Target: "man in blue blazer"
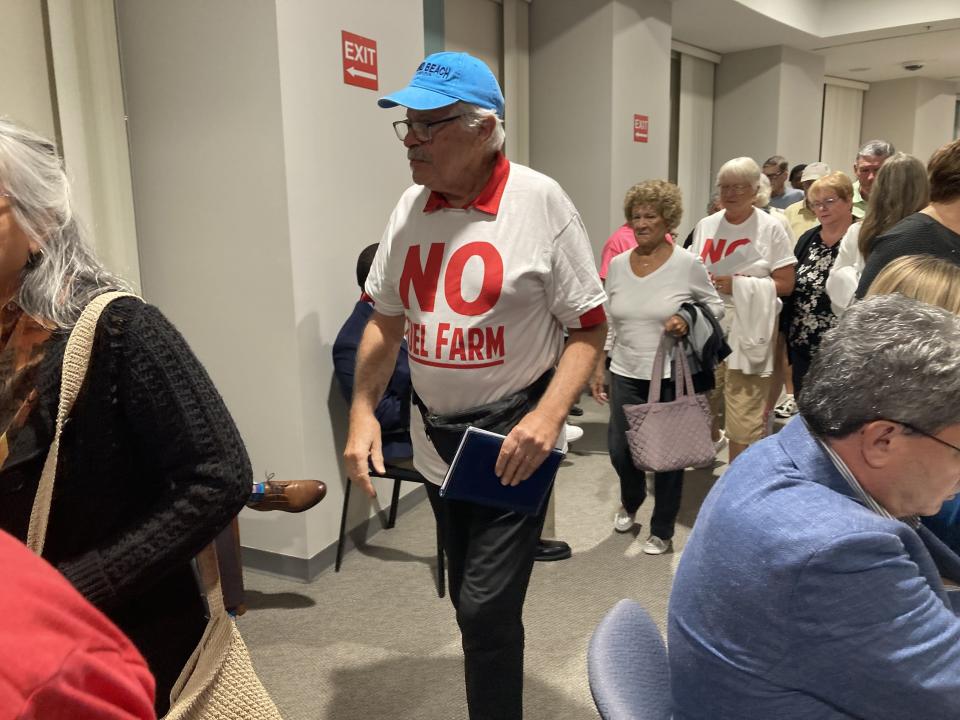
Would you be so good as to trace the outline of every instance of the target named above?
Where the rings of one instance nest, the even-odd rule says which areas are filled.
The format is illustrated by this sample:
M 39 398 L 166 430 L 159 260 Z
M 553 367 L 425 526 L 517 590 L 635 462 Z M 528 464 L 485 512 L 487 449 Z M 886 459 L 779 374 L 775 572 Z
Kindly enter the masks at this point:
M 944 501 L 960 491 L 960 319 L 946 311 L 895 295 L 871 297 L 852 306 L 825 337 L 799 401 L 800 414 L 779 433 L 749 448 L 726 472 L 707 496 L 678 566 L 669 609 L 669 648 L 675 718 L 798 720 L 802 718 L 939 719 L 960 717 L 960 625 L 944 583 L 960 580 L 960 559 L 916 520 L 937 512 Z

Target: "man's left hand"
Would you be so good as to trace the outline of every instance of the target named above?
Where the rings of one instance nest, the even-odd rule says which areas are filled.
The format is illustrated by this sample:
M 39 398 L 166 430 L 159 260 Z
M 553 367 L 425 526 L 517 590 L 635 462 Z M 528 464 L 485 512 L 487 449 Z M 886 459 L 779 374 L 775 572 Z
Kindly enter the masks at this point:
M 496 463 L 495 472 L 503 485 L 515 486 L 529 477 L 542 463 L 553 448 L 564 425 L 564 418 L 557 420 L 545 416 L 534 410 L 526 415 L 516 427 L 507 435 Z

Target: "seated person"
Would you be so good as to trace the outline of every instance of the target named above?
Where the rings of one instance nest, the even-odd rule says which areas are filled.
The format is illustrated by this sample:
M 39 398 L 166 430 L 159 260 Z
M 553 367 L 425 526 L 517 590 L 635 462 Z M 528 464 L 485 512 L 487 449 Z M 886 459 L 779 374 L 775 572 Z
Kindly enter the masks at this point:
M 0 531 L 0 563 L 5 577 L 0 585 L 0 654 L 5 660 L 0 671 L 0 717 L 24 719 L 82 718 L 86 720 L 151 720 L 156 717 L 154 711 L 155 682 L 143 658 L 128 638 L 102 613 L 91 604 L 55 569 L 10 535 Z
M 960 559 L 918 522 L 917 515 L 933 515 L 960 487 L 960 318 L 946 310 L 895 294 L 868 298 L 853 305 L 825 335 L 799 398 L 799 415 L 780 432 L 757 443 L 734 462 L 706 498 L 679 563 L 670 600 L 668 627 L 674 718 L 746 719 L 855 718 L 957 718 L 960 701 L 960 621 L 952 610 L 943 580 L 960 580 Z
M 406 340 L 401 344 L 393 374 L 375 411 L 376 418 L 380 425 L 384 459 L 387 463 L 412 467 L 410 460 L 413 454 L 409 431 L 410 422 L 411 382 Z M 363 290 L 379 244 L 374 242 L 363 250 L 358 258 L 356 269 L 356 278 L 362 293 L 349 317 L 340 330 L 333 346 L 334 371 L 342 393 L 349 406 L 352 400 L 357 349 L 368 321 L 374 311 L 374 302 Z

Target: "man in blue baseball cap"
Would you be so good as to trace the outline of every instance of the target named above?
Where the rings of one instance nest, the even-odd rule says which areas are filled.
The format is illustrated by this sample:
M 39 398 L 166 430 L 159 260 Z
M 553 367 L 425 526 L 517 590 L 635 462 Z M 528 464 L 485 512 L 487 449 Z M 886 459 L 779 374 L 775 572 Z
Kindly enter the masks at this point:
M 359 346 L 345 460 L 350 479 L 373 496 L 368 467 L 383 471 L 380 430 L 373 412 L 391 373 L 405 329 L 416 411 L 410 414 L 415 468 L 428 479 L 427 490 L 441 529 L 448 562 L 450 595 L 457 612 L 465 660 L 466 694 L 471 719 L 521 719 L 524 638 L 522 611 L 545 511 L 532 515 L 439 497 L 438 492 L 463 432 L 453 422 L 481 424 L 507 436 L 493 468 L 502 485 L 516 486 L 527 479 L 555 446 L 565 451 L 564 425 L 567 414 L 599 358 L 605 336 L 604 296 L 583 224 L 575 207 L 555 181 L 504 156 L 504 97 L 489 67 L 469 54 L 445 52 L 424 59 L 408 87 L 378 100 L 381 107 L 405 107 L 407 117 L 392 124 L 405 147 L 415 185 L 405 191 L 391 216 L 364 288 L 376 304 Z M 571 337 L 564 346 L 563 327 Z

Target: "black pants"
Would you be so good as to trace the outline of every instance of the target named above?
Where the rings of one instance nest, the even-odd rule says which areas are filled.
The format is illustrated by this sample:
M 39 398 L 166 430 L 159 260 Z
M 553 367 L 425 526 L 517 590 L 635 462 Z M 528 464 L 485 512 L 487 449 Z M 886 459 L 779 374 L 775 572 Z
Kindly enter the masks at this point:
M 466 502 L 440 498 L 437 485 L 426 484 L 428 496 L 441 529 L 447 561 L 449 593 L 461 633 L 465 667 L 466 696 L 471 720 L 519 720 L 522 716 L 524 632 L 522 621 L 522 610 L 546 509 L 536 516 L 528 516 Z
M 809 370 L 812 360 L 812 356 L 816 349 L 803 348 L 805 349 L 789 349 L 788 353 L 788 357 L 791 363 L 791 370 L 794 393 L 794 397 L 798 398 L 802 389 L 805 377 Z
M 610 419 L 608 427 L 608 445 L 611 462 L 620 479 L 622 505 L 628 513 L 634 514 L 646 498 L 646 473 L 636 468 L 631 458 L 626 436 L 627 424 L 622 405 L 646 403 L 649 391 L 649 381 L 630 378 L 611 373 L 610 401 Z M 684 470 L 654 473 L 655 502 L 651 522 L 651 533 L 665 540 L 671 539 L 674 534 L 675 521 L 680 508 Z M 668 401 L 676 398 L 672 379 L 661 383 L 661 400 Z

